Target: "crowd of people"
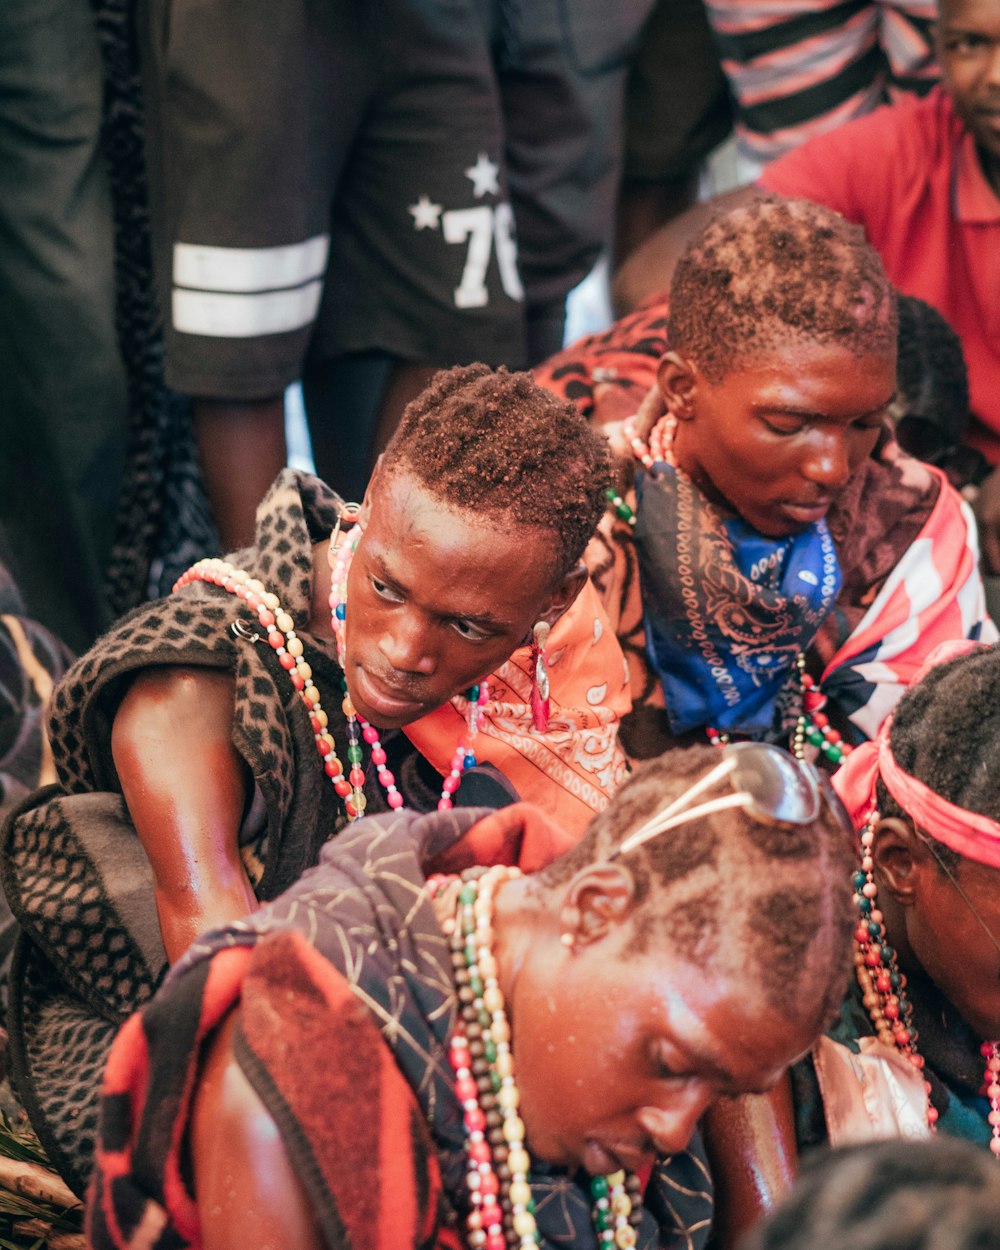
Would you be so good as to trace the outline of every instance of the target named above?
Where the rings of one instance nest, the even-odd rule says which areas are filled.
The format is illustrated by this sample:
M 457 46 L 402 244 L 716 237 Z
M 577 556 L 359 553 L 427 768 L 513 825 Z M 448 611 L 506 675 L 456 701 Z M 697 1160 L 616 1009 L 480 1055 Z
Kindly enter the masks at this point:
M 994 1 L 629 0 L 613 20 L 593 2 L 394 3 L 391 12 L 297 5 L 34 0 L 0 19 L 0 178 L 20 170 L 20 193 L 0 196 L 1 394 L 12 450 L 39 441 L 23 472 L 10 460 L 0 535 L 0 985 L 8 1014 L 0 1105 L 30 1136 L 64 1195 L 77 1195 L 84 1232 L 0 1212 L 0 1233 L 98 1250 L 316 1248 L 773 1250 L 990 1246 L 1000 1205 L 1000 795 L 993 766 L 1000 701 L 1000 344 L 996 331 L 1000 206 L 1000 6 Z M 566 295 L 602 253 L 611 260 L 621 319 L 565 344 Z M 286 466 L 285 390 L 301 383 L 316 473 Z M 704 159 L 732 128 L 747 184 L 704 199 Z

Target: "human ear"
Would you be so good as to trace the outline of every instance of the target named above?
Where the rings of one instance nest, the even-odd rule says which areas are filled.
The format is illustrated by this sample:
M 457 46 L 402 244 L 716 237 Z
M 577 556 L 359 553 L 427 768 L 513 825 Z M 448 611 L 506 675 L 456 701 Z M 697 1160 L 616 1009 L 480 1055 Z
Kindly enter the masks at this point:
M 697 385 L 695 365 L 675 351 L 668 351 L 660 360 L 657 370 L 657 384 L 664 406 L 675 417 L 680 420 L 690 420 L 694 415 L 694 399 Z
M 551 626 L 570 608 L 586 583 L 589 571 L 581 560 L 563 578 L 551 598 L 548 607 L 538 614 L 538 619 L 544 621 Z
M 889 817 L 878 822 L 872 847 L 872 856 L 880 884 L 901 906 L 911 906 L 923 872 L 927 865 L 928 857 L 916 832 L 909 823 L 895 817 Z
M 572 947 L 577 948 L 603 938 L 631 914 L 636 903 L 636 885 L 634 876 L 626 866 L 614 862 L 588 866 L 576 874 L 570 882 L 559 911 L 560 934 L 572 935 Z

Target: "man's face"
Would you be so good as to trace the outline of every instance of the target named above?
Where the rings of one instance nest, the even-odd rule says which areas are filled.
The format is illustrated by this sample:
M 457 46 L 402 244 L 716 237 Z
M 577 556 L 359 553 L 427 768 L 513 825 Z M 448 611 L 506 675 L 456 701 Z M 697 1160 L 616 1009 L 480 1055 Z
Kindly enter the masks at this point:
M 943 76 L 957 113 L 974 137 L 980 152 L 995 161 L 1000 161 L 1000 4 L 995 0 L 941 0 L 937 37 L 938 56 Z
M 527 1141 L 534 1154 L 556 1165 L 602 1174 L 624 1167 L 637 1171 L 658 1155 L 685 1150 L 705 1108 L 719 1095 L 760 1092 L 772 1087 L 788 1064 L 801 1055 L 814 1040 L 816 1003 L 780 1013 L 769 1004 L 753 978 L 694 965 L 657 941 L 641 955 L 632 950 L 633 924 L 626 921 L 604 939 L 566 956 L 533 947 L 519 970 L 508 1004 Z
M 365 501 L 365 533 L 354 556 L 348 579 L 345 677 L 355 709 L 375 726 L 396 729 L 425 715 L 493 671 L 526 641 L 534 622 L 548 610 L 555 596 L 556 541 L 552 532 L 535 526 L 508 532 L 493 518 L 480 518 L 472 510 L 452 508 L 403 469 L 377 473 Z
M 679 417 L 674 447 L 677 463 L 709 497 L 728 507 L 761 533 L 776 538 L 800 532 L 823 517 L 855 471 L 874 449 L 887 407 L 895 395 L 895 353 L 860 356 L 844 347 L 804 340 L 772 348 L 751 361 L 736 364 L 720 382 L 710 382 L 694 364 L 689 370 L 684 399 L 671 392 L 670 356 L 660 366 L 660 385 L 667 407 Z

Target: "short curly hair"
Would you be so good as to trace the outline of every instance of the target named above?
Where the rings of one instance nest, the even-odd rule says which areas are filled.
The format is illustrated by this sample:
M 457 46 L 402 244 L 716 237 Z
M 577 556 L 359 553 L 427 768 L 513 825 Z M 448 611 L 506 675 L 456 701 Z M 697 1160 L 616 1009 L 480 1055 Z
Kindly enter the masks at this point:
M 760 824 L 741 811 L 728 810 L 705 816 L 649 841 L 623 857 L 636 881 L 636 898 L 643 903 L 657 884 L 663 893 L 636 918 L 637 944 L 641 950 L 666 937 L 675 953 L 701 969 L 726 970 L 745 984 L 758 986 L 776 1011 L 795 1001 L 809 1005 L 817 1033 L 830 1022 L 848 986 L 852 929 L 855 923 L 850 877 L 856 862 L 856 849 L 835 811 L 827 808 L 808 826 Z M 543 887 L 561 885 L 590 863 L 605 860 L 624 838 L 720 762 L 719 752 L 708 744 L 673 749 L 641 765 L 604 811 L 592 819 L 579 844 L 538 874 Z
M 480 515 L 551 530 L 556 539 L 560 576 L 578 562 L 606 506 L 605 492 L 611 481 L 607 441 L 590 427 L 573 406 L 535 383 L 530 374 L 474 364 L 438 372 L 426 390 L 408 405 L 382 460 L 384 470 L 405 469 L 453 507 L 473 510 Z
M 689 242 L 675 269 L 670 289 L 668 338 L 671 348 L 693 360 L 711 382 L 720 382 L 738 362 L 753 359 L 786 342 L 805 339 L 842 346 L 860 355 L 895 354 L 897 331 L 896 295 L 877 253 L 866 240 L 863 231 L 832 210 L 807 201 L 763 196 L 713 218 L 701 234 Z

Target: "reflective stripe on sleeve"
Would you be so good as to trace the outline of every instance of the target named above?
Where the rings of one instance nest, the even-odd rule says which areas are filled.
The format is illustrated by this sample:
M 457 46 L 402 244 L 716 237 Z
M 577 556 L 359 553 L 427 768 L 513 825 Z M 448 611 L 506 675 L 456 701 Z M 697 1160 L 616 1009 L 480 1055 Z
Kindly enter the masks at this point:
M 266 291 L 249 294 L 232 294 L 174 288 L 172 299 L 173 325 L 178 332 L 213 337 L 240 338 L 279 333 L 300 329 L 310 324 L 316 318 L 323 285 L 317 280 L 291 290 Z
M 330 239 L 327 233 L 296 244 L 258 249 L 220 247 L 181 243 L 175 244 L 173 254 L 173 282 L 176 287 L 228 293 L 258 292 L 296 287 L 322 276 L 326 268 Z

